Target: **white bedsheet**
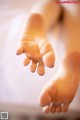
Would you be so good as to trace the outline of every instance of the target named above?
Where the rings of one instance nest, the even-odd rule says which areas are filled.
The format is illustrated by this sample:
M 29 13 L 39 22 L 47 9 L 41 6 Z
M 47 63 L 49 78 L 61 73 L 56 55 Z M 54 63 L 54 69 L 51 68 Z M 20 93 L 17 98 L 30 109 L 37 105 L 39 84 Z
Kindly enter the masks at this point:
M 29 65 L 28 67 L 24 67 L 22 63 L 23 63 L 24 55 L 18 57 L 15 53 L 16 53 L 16 49 L 18 44 L 18 40 L 24 23 L 25 18 L 27 15 L 29 10 L 32 6 L 37 0 L 0 0 L 0 102 L 15 103 L 20 104 L 18 103 L 24 104 L 37 105 L 38 103 L 38 98 L 41 90 L 45 83 L 49 80 L 54 76 L 58 68 L 59 60 L 57 63 L 57 67 L 53 69 L 50 69 L 46 68 L 46 74 L 42 77 L 38 76 L 35 72 L 35 74 L 32 74 L 29 70 Z M 80 99 L 80 95 L 79 92 L 78 92 L 74 101 L 73 100 L 72 108 L 79 109 L 80 109 L 79 104 Z

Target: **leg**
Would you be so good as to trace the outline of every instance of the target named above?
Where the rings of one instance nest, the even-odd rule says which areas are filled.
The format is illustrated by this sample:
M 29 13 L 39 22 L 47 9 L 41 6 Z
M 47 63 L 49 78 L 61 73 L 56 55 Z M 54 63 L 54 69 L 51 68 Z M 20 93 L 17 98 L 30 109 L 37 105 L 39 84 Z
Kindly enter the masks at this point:
M 73 99 L 76 93 L 78 88 L 80 75 L 79 76 L 80 70 L 80 53 L 75 52 L 73 53 L 72 53 L 67 56 L 66 57 L 61 66 L 60 69 L 59 73 L 58 73 L 54 79 L 55 80 L 51 80 L 44 88 L 41 93 L 40 97 L 40 101 L 39 101 L 41 106 L 43 107 L 43 111 L 47 113 L 52 112 L 52 113 L 56 112 L 60 113 L 58 112 L 65 112 L 67 111 L 69 106 Z

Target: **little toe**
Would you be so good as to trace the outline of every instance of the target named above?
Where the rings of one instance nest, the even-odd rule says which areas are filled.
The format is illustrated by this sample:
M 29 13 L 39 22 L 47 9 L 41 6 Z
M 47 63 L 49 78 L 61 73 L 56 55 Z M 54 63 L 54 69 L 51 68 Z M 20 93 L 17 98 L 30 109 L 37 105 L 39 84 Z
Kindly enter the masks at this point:
M 64 103 L 62 107 L 62 111 L 61 109 L 62 112 L 67 112 L 69 105 L 69 103 Z
M 23 64 L 25 65 L 23 66 L 27 66 L 30 62 L 30 60 L 27 56 L 26 59 L 25 59 Z
M 21 55 L 24 51 L 25 50 L 21 47 L 19 48 L 18 49 L 16 53 L 16 55 Z
M 45 113 L 49 113 L 50 111 L 50 105 L 43 107 L 43 112 Z
M 50 104 L 51 100 L 51 98 L 48 92 L 46 91 L 48 90 L 43 90 L 40 96 L 39 101 L 40 106 L 44 107 L 45 106 Z
M 32 72 L 35 72 L 37 65 L 36 61 L 32 60 L 32 64 L 30 68 L 31 73 Z

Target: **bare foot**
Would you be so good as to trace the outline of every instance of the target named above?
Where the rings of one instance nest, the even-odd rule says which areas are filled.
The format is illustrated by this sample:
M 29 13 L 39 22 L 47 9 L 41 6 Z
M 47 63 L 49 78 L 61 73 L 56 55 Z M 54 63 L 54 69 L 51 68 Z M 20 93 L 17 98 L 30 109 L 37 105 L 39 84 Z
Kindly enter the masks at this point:
M 26 55 L 26 59 L 24 61 L 24 66 L 27 66 L 30 62 L 31 60 L 32 62 L 32 64 L 30 68 L 31 72 L 35 72 L 35 71 L 37 67 L 37 73 L 40 75 L 44 75 L 45 71 L 44 69 L 44 65 L 46 65 L 48 67 L 53 67 L 54 65 L 55 58 L 54 55 L 53 49 L 51 45 L 45 37 L 38 35 L 40 36 L 29 34 L 31 35 L 23 35 L 22 40 L 21 38 L 21 43 L 20 47 L 17 51 L 16 54 L 19 55 L 23 54 L 24 52 Z
M 59 74 L 56 78 L 48 83 L 44 88 L 41 93 L 39 102 L 42 107 L 43 107 L 43 111 L 46 113 L 53 112 L 51 113 L 59 112 L 57 113 L 62 112 L 66 112 L 68 110 L 69 106 L 73 99 L 76 93 L 78 86 L 79 82 L 78 84 L 78 80 L 77 75 L 72 75 L 67 72 L 69 71 L 65 71 L 65 72 L 64 74 L 64 70 L 61 70 Z

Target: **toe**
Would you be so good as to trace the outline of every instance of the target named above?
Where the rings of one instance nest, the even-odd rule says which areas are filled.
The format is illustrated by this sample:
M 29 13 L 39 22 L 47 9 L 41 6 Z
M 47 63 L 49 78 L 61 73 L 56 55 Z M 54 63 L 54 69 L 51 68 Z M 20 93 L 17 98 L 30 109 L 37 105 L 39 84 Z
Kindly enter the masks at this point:
M 54 53 L 55 52 L 51 51 L 49 52 L 43 56 L 43 60 L 44 64 L 48 67 L 53 67 L 54 65 L 55 60 Z
M 43 66 L 38 66 L 37 71 L 38 74 L 42 76 L 43 75 L 45 74 L 45 71 Z
M 26 59 L 25 59 L 23 64 L 25 65 L 23 66 L 27 66 L 30 62 L 29 58 L 27 56 Z
M 44 92 L 43 90 L 40 96 L 39 101 L 40 106 L 44 106 L 43 107 L 50 104 L 51 100 L 51 98 L 48 92 L 46 91 L 48 90 L 44 90 Z
M 53 67 L 54 65 L 55 58 L 53 49 L 50 43 L 46 43 L 42 48 L 41 50 L 41 54 L 43 57 L 44 64 L 48 67 Z
M 40 97 L 39 102 L 42 107 L 43 105 L 43 107 L 48 105 L 52 102 L 54 102 L 56 93 L 57 91 L 56 92 L 56 87 L 53 83 L 52 85 L 52 81 L 48 82 L 42 91 Z
M 45 71 L 44 66 L 44 64 L 42 60 L 40 61 L 39 62 L 37 70 L 37 73 L 40 75 L 44 75 Z
M 55 113 L 56 112 L 56 108 L 53 104 L 50 110 L 52 112 L 50 113 Z
M 24 51 L 22 47 L 18 48 L 18 49 L 16 53 L 16 55 L 21 55 Z
M 32 59 L 32 64 L 30 68 L 31 73 L 32 72 L 35 72 L 37 65 L 37 63 L 33 60 Z
M 64 105 L 62 107 L 62 112 L 67 112 L 69 105 L 69 103 L 64 103 Z
M 53 102 L 52 106 L 51 107 L 51 112 L 54 113 L 55 112 L 60 113 L 61 111 L 61 104 L 59 103 Z
M 43 107 L 43 112 L 45 113 L 49 113 L 50 111 L 50 105 Z
M 47 42 L 47 43 L 42 46 L 41 51 L 41 55 L 43 56 L 49 52 L 54 50 L 53 49 L 50 43 Z
M 56 107 L 56 112 L 59 113 L 61 112 L 61 107 L 59 106 Z

